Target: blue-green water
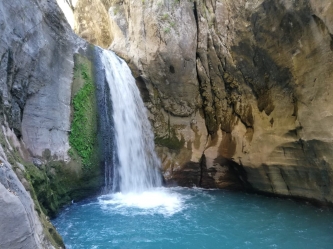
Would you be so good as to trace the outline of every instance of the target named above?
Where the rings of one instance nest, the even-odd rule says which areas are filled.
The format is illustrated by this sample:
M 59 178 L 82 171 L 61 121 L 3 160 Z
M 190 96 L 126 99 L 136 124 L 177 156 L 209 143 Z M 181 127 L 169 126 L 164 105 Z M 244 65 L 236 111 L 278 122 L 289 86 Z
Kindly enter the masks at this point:
M 316 249 L 333 248 L 333 210 L 322 209 L 288 200 L 225 191 L 177 188 L 167 189 L 161 188 L 155 191 L 138 194 L 130 194 L 126 195 L 118 194 L 101 197 L 74 204 L 64 210 L 53 223 L 63 237 L 66 245 L 69 249 L 102 248 L 149 248 L 153 249 L 162 248 L 182 249 L 189 248 L 269 248 Z

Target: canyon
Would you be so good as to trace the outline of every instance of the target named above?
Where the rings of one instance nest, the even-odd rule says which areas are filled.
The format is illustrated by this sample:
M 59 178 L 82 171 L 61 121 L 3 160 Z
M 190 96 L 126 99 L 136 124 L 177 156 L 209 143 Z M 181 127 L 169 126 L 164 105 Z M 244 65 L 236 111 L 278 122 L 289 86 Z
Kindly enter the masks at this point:
M 333 142 L 333 102 L 330 98 L 333 86 L 333 4 L 328 0 L 275 1 L 271 0 L 206 0 L 144 1 L 126 0 L 78 0 L 74 7 L 61 0 L 73 18 L 72 29 L 64 14 L 55 1 L 26 0 L 0 3 L 0 28 L 1 32 L 0 53 L 0 119 L 2 127 L 0 133 L 0 160 L 4 163 L 0 168 L 0 223 L 2 234 L 0 248 L 45 248 L 64 247 L 62 240 L 49 221 L 63 205 L 97 193 L 103 184 L 103 158 L 98 156 L 98 142 L 92 139 L 88 157 L 77 142 L 73 128 L 76 112 L 73 103 L 76 95 L 87 84 L 104 77 L 97 65 L 100 61 L 97 51 L 109 48 L 128 63 L 141 93 L 154 131 L 156 150 L 162 162 L 162 170 L 166 185 L 245 190 L 280 196 L 300 198 L 331 206 L 333 202 L 332 184 Z M 98 129 L 96 99 L 89 94 L 90 111 L 84 114 L 89 122 L 82 130 L 87 138 L 99 136 Z

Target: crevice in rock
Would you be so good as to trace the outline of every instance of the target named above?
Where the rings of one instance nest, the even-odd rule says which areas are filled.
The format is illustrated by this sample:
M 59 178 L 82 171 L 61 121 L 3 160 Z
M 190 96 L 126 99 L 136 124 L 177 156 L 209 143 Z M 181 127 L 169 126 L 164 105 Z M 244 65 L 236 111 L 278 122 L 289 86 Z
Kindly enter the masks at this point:
M 199 26 L 199 15 L 197 7 L 198 2 L 194 1 L 193 10 L 197 28 L 197 40 L 196 63 L 196 68 L 197 76 L 199 84 L 199 91 L 202 101 L 202 107 L 204 115 L 206 128 L 209 135 L 214 136 L 214 135 L 218 129 L 218 121 L 216 116 L 217 110 L 216 98 L 218 97 L 214 90 L 214 83 L 209 71 L 213 71 L 212 64 L 211 66 L 211 61 L 206 57 L 202 54 L 208 54 L 207 48 L 199 48 L 199 35 L 200 31 Z M 208 63 L 208 68 L 206 68 Z M 209 60 L 208 62 L 205 60 Z
M 300 138 L 299 141 L 298 141 L 300 145 L 303 152 L 304 153 L 305 153 L 304 142 L 305 141 Z
M 202 187 L 203 179 L 203 168 L 206 167 L 206 158 L 204 153 L 203 153 L 201 158 L 199 162 L 200 170 L 199 186 L 200 187 Z
M 283 170 L 280 168 L 279 171 L 280 169 L 280 174 L 285 184 L 288 191 L 289 195 L 291 195 L 289 186 L 288 185 L 285 178 L 285 174 Z
M 8 87 L 11 88 L 13 79 L 13 75 L 15 70 L 14 61 L 12 53 L 12 52 L 9 48 L 8 52 L 7 67 L 6 71 L 7 73 L 7 80 L 6 82 Z
M 322 19 L 316 15 L 314 14 L 312 14 L 312 18 L 313 18 L 318 28 L 323 32 L 326 30 L 328 30 L 327 26 L 326 25 Z
M 267 178 L 270 184 L 272 194 L 273 193 L 275 193 L 274 188 L 272 184 L 272 181 L 271 180 L 268 172 L 265 172 Z
M 245 122 L 247 121 L 244 121 L 241 115 L 236 112 L 234 106 L 233 108 L 234 112 L 233 113 L 241 122 L 247 129 L 250 128 L 254 130 L 254 127 L 251 125 L 249 125 Z
M 170 65 L 169 69 L 170 73 L 174 74 L 175 73 L 175 69 L 173 65 Z
M 196 1 L 194 1 L 193 6 L 193 10 L 196 23 L 198 29 L 198 18 L 197 9 L 197 5 Z
M 65 0 L 66 2 L 73 12 L 74 12 L 75 7 L 74 6 L 72 2 L 72 0 Z
M 212 97 L 212 93 L 209 93 L 209 90 L 207 86 L 211 84 L 209 77 L 208 77 L 206 72 L 201 72 L 200 74 L 198 67 L 199 67 L 198 62 L 198 61 L 201 62 L 200 55 L 197 54 L 197 65 L 196 66 L 197 76 L 199 84 L 199 93 L 201 97 L 203 104 L 202 102 L 202 107 L 204 115 L 205 123 L 206 128 L 209 135 L 214 135 L 216 131 L 217 130 L 215 126 L 216 122 L 216 118 L 213 111 L 213 108 L 210 97 Z M 205 71 L 205 69 L 201 64 L 201 70 Z
M 250 183 L 248 181 L 247 173 L 245 169 L 244 168 L 243 164 L 241 160 L 241 158 L 239 158 L 239 163 L 234 162 L 229 160 L 229 169 L 231 169 L 233 173 L 237 176 L 241 183 L 243 188 L 248 190 L 252 189 L 252 187 Z
M 265 164 L 263 165 L 262 165 L 266 176 L 269 182 L 271 189 L 271 193 L 275 193 L 273 183 L 269 175 L 269 170 L 267 165 Z
M 294 94 L 292 94 L 292 103 L 294 106 L 294 108 L 292 116 L 295 116 L 297 120 L 298 112 L 298 101 Z
M 139 76 L 135 78 L 137 87 L 139 88 L 140 94 L 142 98 L 145 103 L 151 101 L 148 88 L 147 87 L 143 77 L 141 76 L 143 75 L 139 75 Z
M 321 18 L 314 14 L 312 14 L 312 18 L 313 18 L 317 26 L 321 31 L 321 32 L 326 33 L 330 36 L 330 48 L 333 52 L 333 33 L 332 35 L 329 31 L 329 29 L 325 23 Z

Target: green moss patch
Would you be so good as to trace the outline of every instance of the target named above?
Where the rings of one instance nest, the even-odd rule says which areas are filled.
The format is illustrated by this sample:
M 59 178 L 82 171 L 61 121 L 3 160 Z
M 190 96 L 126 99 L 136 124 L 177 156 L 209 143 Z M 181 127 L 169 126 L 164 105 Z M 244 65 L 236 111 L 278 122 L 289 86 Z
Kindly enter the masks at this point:
M 82 173 L 76 172 L 68 165 L 61 161 L 51 161 L 40 169 L 31 164 L 25 164 L 26 170 L 26 177 L 33 187 L 37 199 L 43 212 L 51 217 L 55 216 L 61 207 L 69 203 L 73 200 L 77 201 L 94 193 L 99 187 L 99 171 L 95 173 L 91 172 Z
M 60 162 L 53 162 L 43 167 L 45 168 L 40 169 L 30 163 L 25 165 L 27 172 L 29 182 L 33 185 L 34 191 L 44 213 L 52 217 L 54 217 L 60 207 L 70 202 L 71 198 L 69 194 L 69 186 L 63 181 L 67 178 L 62 171 L 62 166 L 53 167 L 52 163 L 60 164 Z M 73 174 L 69 174 L 68 177 Z
M 38 214 L 39 217 L 43 227 L 44 232 L 49 241 L 57 248 L 57 246 L 62 248 L 66 248 L 65 247 L 63 240 L 49 220 L 49 218 L 45 215 L 46 211 L 40 203 L 36 191 L 39 193 L 42 192 L 37 188 L 35 187 L 37 182 L 40 183 L 45 181 L 43 181 L 44 177 L 43 174 L 39 174 L 42 172 L 35 171 L 32 174 L 34 168 L 38 169 L 33 165 L 29 164 L 26 164 L 25 169 L 26 167 L 25 177 L 28 181 L 31 186 L 29 187 L 29 191 L 35 205 L 35 209 Z M 35 179 L 37 178 L 38 180 Z
M 59 161 L 56 156 L 51 155 L 51 151 L 46 149 L 40 159 L 43 164 L 38 167 L 29 162 L 25 162 L 16 148 L 11 143 L 11 151 L 4 136 L 0 131 L 0 143 L 6 151 L 7 159 L 16 171 L 16 162 L 19 162 L 25 166 L 24 177 L 29 184 L 24 186 L 30 193 L 35 205 L 35 209 L 38 214 L 43 225 L 44 232 L 54 246 L 64 248 L 64 244 L 60 236 L 50 222 L 48 216 L 53 218 L 63 206 L 69 204 L 72 200 L 77 201 L 97 193 L 100 188 L 102 183 L 97 134 L 97 109 L 94 80 L 92 70 L 92 64 L 89 59 L 80 55 L 75 55 L 75 61 L 74 76 L 72 88 L 72 116 L 71 131 L 69 135 L 69 140 L 71 147 L 68 153 L 72 159 L 69 162 Z
M 45 181 L 45 174 L 34 165 L 25 163 L 20 154 L 17 148 L 11 143 L 10 139 L 8 140 L 9 144 L 8 145 L 2 132 L 0 132 L 0 142 L 2 146 L 6 151 L 6 154 L 8 161 L 12 166 L 15 173 L 17 173 L 18 167 L 16 163 L 20 163 L 25 165 L 24 177 L 27 181 L 29 185 L 27 189 L 29 192 L 31 197 L 34 202 L 35 209 L 39 217 L 39 219 L 42 224 L 44 233 L 48 239 L 55 248 L 65 248 L 63 240 L 54 227 L 51 223 L 46 215 L 45 209 L 41 206 L 36 193 L 35 189 L 39 192 L 37 193 L 44 192 L 45 187 L 46 189 L 49 181 Z M 36 184 L 42 182 L 44 186 L 41 189 L 35 188 Z M 18 178 L 20 179 L 23 177 L 18 174 Z M 9 151 L 9 145 L 13 148 Z M 49 192 L 47 196 L 50 196 Z
M 184 148 L 185 141 L 183 137 L 179 140 L 176 135 L 174 130 L 171 130 L 171 131 L 168 136 L 162 137 L 155 137 L 155 144 L 164 147 L 166 147 L 172 150 L 180 150 L 183 146 Z
M 96 154 L 98 153 L 97 148 L 97 121 L 96 114 L 97 110 L 96 105 L 95 88 L 92 76 L 91 63 L 83 57 L 76 55 L 76 65 L 74 69 L 74 76 L 73 91 L 75 95 L 72 100 L 73 112 L 73 116 L 69 141 L 72 148 L 69 154 L 73 157 L 74 153 L 72 150 L 75 150 L 82 161 L 83 167 L 86 169 L 91 169 L 94 163 L 97 163 L 97 159 Z M 82 85 L 82 87 L 78 89 L 76 93 L 75 92 L 78 86 Z
M 95 92 L 95 86 L 92 75 L 92 65 L 89 59 L 80 55 L 75 55 L 74 78 L 72 88 L 72 116 L 71 131 L 69 135 L 69 140 L 71 147 L 68 153 L 71 158 L 70 162 L 59 161 L 52 157 L 49 150 L 44 151 L 42 161 L 46 162 L 40 168 L 25 162 L 27 177 L 34 189 L 36 198 L 39 202 L 42 211 L 50 217 L 54 217 L 62 206 L 69 204 L 72 200 L 77 201 L 96 193 L 100 187 L 102 182 L 97 139 L 97 112 Z

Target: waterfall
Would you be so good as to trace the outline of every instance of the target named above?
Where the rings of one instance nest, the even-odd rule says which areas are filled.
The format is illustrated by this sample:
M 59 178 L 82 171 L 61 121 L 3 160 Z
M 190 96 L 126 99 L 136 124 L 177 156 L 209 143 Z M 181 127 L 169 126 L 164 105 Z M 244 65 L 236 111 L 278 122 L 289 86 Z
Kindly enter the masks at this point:
M 106 160 L 105 177 L 106 184 L 113 182 L 112 190 L 118 190 L 123 193 L 130 192 L 140 192 L 163 185 L 160 170 L 160 162 L 154 150 L 154 136 L 146 113 L 146 109 L 144 105 L 134 79 L 129 68 L 125 62 L 110 51 L 104 50 L 101 53 L 102 62 L 104 66 L 105 74 L 107 85 L 104 89 L 109 89 L 110 99 L 111 99 L 113 124 L 109 126 L 109 131 L 114 133 L 114 141 L 103 144 L 112 145 L 113 151 L 108 151 L 110 159 Z M 99 115 L 108 115 L 106 112 Z M 107 98 L 104 98 L 106 106 Z M 115 155 L 110 154 L 115 153 Z

